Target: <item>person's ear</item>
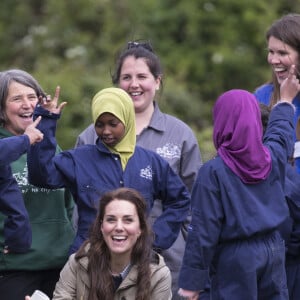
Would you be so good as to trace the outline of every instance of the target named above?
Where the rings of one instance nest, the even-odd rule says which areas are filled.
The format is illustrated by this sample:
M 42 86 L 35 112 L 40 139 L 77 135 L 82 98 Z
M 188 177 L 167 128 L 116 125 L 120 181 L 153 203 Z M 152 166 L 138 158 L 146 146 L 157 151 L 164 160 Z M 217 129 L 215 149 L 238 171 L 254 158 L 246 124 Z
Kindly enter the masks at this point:
M 160 76 L 159 75 L 156 79 L 156 90 L 157 92 L 160 88 L 161 82 L 162 77 Z

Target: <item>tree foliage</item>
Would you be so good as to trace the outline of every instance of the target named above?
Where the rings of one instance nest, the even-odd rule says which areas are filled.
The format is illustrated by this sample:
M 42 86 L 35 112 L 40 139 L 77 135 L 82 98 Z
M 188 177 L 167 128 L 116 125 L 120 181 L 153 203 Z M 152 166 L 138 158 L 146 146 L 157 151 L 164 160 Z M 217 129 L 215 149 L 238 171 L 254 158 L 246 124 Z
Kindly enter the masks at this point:
M 266 60 L 265 32 L 274 20 L 289 12 L 300 12 L 300 5 L 293 0 L 253 1 L 229 0 L 197 0 L 193 1 L 177 0 L 75 0 L 29 0 L 25 1 L 13 0 L 1 0 L 0 5 L 0 69 L 18 68 L 26 70 L 36 77 L 48 94 L 53 94 L 56 86 L 61 85 L 61 99 L 68 101 L 58 128 L 58 140 L 63 149 L 72 147 L 78 134 L 91 122 L 90 103 L 93 96 L 98 90 L 111 85 L 111 72 L 116 54 L 129 40 L 138 39 L 150 40 L 164 67 L 164 89 L 158 100 L 163 111 L 176 115 L 190 125 L 198 136 L 200 147 L 206 160 L 214 152 L 211 140 L 211 108 L 218 95 L 231 88 L 242 88 L 252 91 L 256 87 L 269 79 L 270 72 Z

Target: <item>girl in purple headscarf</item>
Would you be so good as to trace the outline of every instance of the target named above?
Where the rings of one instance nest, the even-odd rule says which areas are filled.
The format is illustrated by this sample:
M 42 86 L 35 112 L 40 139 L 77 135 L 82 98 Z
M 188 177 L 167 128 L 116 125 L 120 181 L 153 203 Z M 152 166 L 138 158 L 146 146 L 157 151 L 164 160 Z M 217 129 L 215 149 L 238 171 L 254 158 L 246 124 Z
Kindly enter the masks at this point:
M 300 90 L 300 83 L 292 71 L 281 87 L 282 100 L 271 110 L 268 127 L 262 140 L 263 131 L 259 106 L 254 95 L 244 90 L 230 90 L 219 97 L 213 109 L 214 128 L 213 137 L 218 156 L 203 165 L 200 169 L 192 193 L 192 220 L 189 231 L 179 282 L 179 294 L 191 300 L 198 299 L 199 294 L 210 280 L 211 284 L 210 299 L 246 300 L 261 299 L 288 299 L 284 264 L 285 254 L 285 244 L 276 228 L 286 219 L 289 213 L 283 189 L 287 161 L 293 150 L 293 124 L 294 108 L 291 101 Z

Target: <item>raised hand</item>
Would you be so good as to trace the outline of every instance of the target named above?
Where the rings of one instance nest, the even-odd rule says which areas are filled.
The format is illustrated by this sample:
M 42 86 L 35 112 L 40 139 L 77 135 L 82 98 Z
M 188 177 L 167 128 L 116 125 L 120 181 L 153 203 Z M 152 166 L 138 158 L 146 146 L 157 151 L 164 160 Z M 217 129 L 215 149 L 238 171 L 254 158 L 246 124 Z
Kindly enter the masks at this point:
M 29 137 L 30 143 L 30 144 L 34 144 L 38 142 L 42 141 L 43 137 L 43 133 L 38 129 L 36 127 L 39 123 L 41 119 L 41 116 L 39 116 L 32 124 L 27 127 L 24 133 L 25 134 Z
M 68 102 L 63 102 L 59 104 L 58 103 L 59 98 L 60 94 L 60 87 L 58 86 L 57 85 L 53 99 L 52 100 L 51 95 L 48 95 L 44 97 L 40 97 L 39 102 L 39 104 L 43 106 L 43 108 L 44 108 L 51 112 L 56 114 L 60 114 L 67 103 Z
M 296 69 L 295 65 L 292 65 L 290 69 L 290 71 L 288 77 L 281 83 L 280 88 L 280 95 L 281 101 L 285 101 L 291 103 L 295 96 L 299 93 L 300 89 L 300 85 L 299 80 L 296 76 Z

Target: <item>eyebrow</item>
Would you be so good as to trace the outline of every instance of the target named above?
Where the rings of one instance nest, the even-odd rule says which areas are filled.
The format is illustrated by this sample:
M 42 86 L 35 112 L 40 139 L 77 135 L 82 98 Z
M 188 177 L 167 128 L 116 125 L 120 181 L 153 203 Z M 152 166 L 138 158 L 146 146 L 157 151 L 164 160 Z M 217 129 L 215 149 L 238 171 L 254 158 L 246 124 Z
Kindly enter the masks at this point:
M 125 215 L 121 217 L 132 217 L 136 215 L 132 214 L 129 214 L 131 215 Z M 117 217 L 114 215 L 106 214 L 108 215 L 104 215 L 107 217 Z
M 10 98 L 21 97 L 25 94 L 14 94 L 16 95 L 11 95 Z M 28 97 L 29 96 L 33 96 L 37 97 L 37 94 L 35 93 L 29 93 L 31 94 L 26 94 L 24 95 Z

